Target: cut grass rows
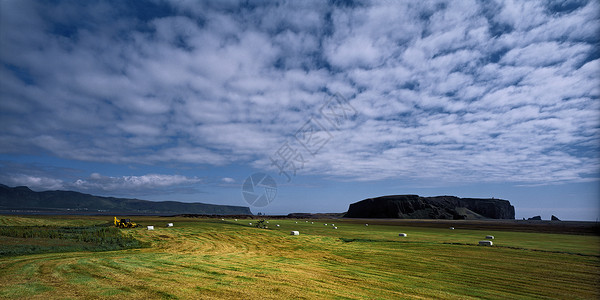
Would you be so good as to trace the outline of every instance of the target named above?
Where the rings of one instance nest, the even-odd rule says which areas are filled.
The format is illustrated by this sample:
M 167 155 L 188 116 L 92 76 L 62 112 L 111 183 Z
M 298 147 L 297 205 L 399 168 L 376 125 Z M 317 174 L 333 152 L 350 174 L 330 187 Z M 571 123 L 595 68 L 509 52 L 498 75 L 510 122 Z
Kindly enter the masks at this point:
M 175 228 L 156 227 L 155 231 L 136 229 L 127 231 L 138 239 L 150 243 L 150 248 L 100 252 L 52 253 L 0 258 L 0 297 L 19 298 L 86 298 L 107 297 L 140 299 L 155 298 L 193 298 L 212 299 L 235 298 L 251 299 L 288 298 L 308 299 L 337 298 L 363 299 L 434 298 L 468 299 L 483 298 L 569 298 L 594 299 L 600 296 L 597 289 L 600 260 L 586 243 L 598 241 L 596 237 L 558 235 L 552 239 L 564 238 L 572 242 L 559 249 L 587 255 L 583 256 L 497 247 L 482 247 L 444 243 L 452 239 L 468 242 L 477 240 L 489 233 L 475 230 L 454 231 L 451 238 L 447 237 L 448 230 L 391 226 L 366 226 L 358 224 L 345 224 L 343 220 L 335 220 L 338 231 L 321 225 L 296 224 L 293 220 L 276 221 L 282 226 L 276 230 L 264 230 L 242 225 L 233 221 L 143 218 L 139 222 L 159 224 L 174 221 Z M 498 244 L 518 247 L 527 242 L 532 249 L 551 250 L 557 247 L 544 245 L 549 236 L 529 233 L 496 232 Z M 301 230 L 301 236 L 289 236 L 289 230 Z M 401 241 L 397 232 L 406 232 L 410 236 Z M 57 219 L 49 219 L 53 225 L 61 225 Z M 34 222 L 48 226 L 43 219 Z M 345 243 L 342 239 L 354 240 Z

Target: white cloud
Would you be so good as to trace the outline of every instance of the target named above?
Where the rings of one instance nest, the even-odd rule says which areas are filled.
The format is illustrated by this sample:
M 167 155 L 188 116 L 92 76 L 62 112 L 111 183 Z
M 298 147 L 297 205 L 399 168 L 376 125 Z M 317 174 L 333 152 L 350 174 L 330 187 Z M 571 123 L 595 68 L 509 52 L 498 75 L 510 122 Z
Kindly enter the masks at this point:
M 0 153 L 38 154 L 43 151 L 67 159 L 120 163 L 200 165 L 250 165 L 267 169 L 271 166 L 268 156 L 293 135 L 333 93 L 343 94 L 358 111 L 357 118 L 331 134 L 335 137 L 317 156 L 309 158 L 305 173 L 368 180 L 388 178 L 431 178 L 452 181 L 499 181 L 552 182 L 585 180 L 598 172 L 598 79 L 599 61 L 597 57 L 598 1 L 592 1 L 573 11 L 552 13 L 544 2 L 502 2 L 497 4 L 462 1 L 432 3 L 406 2 L 377 2 L 347 7 L 331 6 L 321 2 L 258 5 L 233 11 L 234 3 L 199 3 L 172 1 L 176 14 L 143 20 L 116 13 L 120 5 L 73 6 L 63 2 L 57 9 L 38 2 L 0 2 L 0 109 Z M 139 186 L 159 187 L 161 182 L 188 184 L 181 177 L 109 177 L 82 179 L 81 186 L 125 188 Z M 81 22 L 80 16 L 89 16 L 91 22 Z
M 235 179 L 229 177 L 225 177 L 220 180 L 223 181 L 225 183 L 234 183 L 235 181 Z
M 79 179 L 69 185 L 79 190 L 101 190 L 111 192 L 138 191 L 144 191 L 149 192 L 159 188 L 171 187 L 175 187 L 183 185 L 195 184 L 202 181 L 198 178 L 189 178 L 185 176 L 179 175 L 150 174 L 139 176 L 124 176 L 118 177 L 104 176 L 97 173 L 92 173 L 88 179 Z
M 13 176 L 1 176 L 4 183 L 10 186 L 26 186 L 33 190 L 37 191 L 50 190 L 59 190 L 64 189 L 65 186 L 63 181 L 58 179 L 47 177 L 36 176 L 21 174 Z

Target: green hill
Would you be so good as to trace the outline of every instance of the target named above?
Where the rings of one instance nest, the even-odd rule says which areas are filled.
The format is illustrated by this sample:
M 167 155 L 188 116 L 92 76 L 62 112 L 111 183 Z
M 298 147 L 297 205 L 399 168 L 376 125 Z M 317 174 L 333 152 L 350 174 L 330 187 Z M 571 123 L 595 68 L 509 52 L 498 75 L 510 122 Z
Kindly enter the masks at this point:
M 73 213 L 126 214 L 168 215 L 181 214 L 231 215 L 252 214 L 248 207 L 239 206 L 219 205 L 200 203 L 187 203 L 172 201 L 153 201 L 134 199 L 97 196 L 73 191 L 50 191 L 36 192 L 24 186 L 11 188 L 0 183 L 0 210 L 5 210 L 28 212 L 69 212 Z

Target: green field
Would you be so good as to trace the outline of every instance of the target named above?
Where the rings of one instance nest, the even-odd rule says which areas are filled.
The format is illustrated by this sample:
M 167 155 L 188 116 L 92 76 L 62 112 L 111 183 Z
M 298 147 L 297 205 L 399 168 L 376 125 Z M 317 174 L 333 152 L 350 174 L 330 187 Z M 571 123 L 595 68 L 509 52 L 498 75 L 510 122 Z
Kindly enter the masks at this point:
M 105 251 L 89 251 L 88 247 L 98 241 L 66 238 L 0 236 L 0 249 L 8 253 L 0 257 L 0 297 L 29 299 L 110 298 L 140 299 L 159 298 L 225 299 L 356 299 L 441 298 L 461 299 L 488 298 L 514 299 L 521 298 L 600 299 L 600 236 L 584 235 L 416 227 L 405 225 L 365 225 L 346 220 L 270 220 L 269 229 L 258 229 L 247 225 L 255 220 L 168 218 L 164 217 L 136 217 L 133 221 L 156 227 L 153 232 L 144 228 L 122 229 L 118 234 L 136 239 L 142 248 Z M 0 226 L 45 226 L 49 228 L 99 226 L 112 221 L 112 217 L 84 217 L 0 216 Z M 62 243 L 69 243 L 69 252 L 22 254 L 5 250 L 20 246 L 52 247 Z M 487 235 L 495 235 L 493 247 L 476 246 Z M 291 229 L 300 231 L 300 236 L 290 236 Z M 175 226 L 167 229 L 167 222 L 173 222 Z M 407 233 L 408 237 L 399 237 L 397 233 Z M 331 223 L 339 228 L 333 230 Z

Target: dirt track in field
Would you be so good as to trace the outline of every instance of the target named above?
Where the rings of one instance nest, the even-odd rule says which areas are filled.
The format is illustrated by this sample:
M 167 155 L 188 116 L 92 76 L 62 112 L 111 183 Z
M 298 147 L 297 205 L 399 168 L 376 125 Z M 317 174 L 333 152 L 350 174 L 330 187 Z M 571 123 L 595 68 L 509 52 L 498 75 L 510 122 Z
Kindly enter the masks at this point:
M 438 220 L 416 219 L 356 219 L 344 218 L 343 221 L 350 223 L 361 223 L 383 225 L 402 225 L 420 227 L 440 228 L 453 227 L 456 229 L 481 229 L 510 231 L 527 232 L 550 233 L 575 234 L 588 235 L 600 235 L 600 223 L 593 222 L 573 221 L 553 221 L 513 220 Z

